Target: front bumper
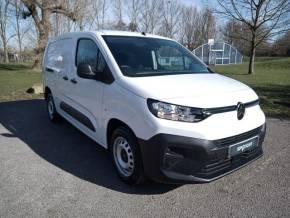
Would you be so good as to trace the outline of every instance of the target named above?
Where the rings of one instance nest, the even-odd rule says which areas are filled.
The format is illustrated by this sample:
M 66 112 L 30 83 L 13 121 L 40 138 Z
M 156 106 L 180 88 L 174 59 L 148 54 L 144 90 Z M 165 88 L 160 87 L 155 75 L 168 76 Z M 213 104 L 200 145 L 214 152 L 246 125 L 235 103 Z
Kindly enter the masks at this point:
M 150 178 L 158 182 L 173 183 L 202 182 L 208 182 L 217 179 L 250 163 L 263 155 L 262 143 L 263 143 L 266 132 L 266 124 L 250 131 L 234 136 L 217 140 L 207 140 L 173 135 L 165 134 L 158 134 L 148 140 L 139 139 L 143 161 L 144 170 L 146 175 Z M 242 153 L 236 156 L 229 158 L 228 155 L 228 146 L 251 138 L 255 136 L 259 136 L 259 142 L 258 146 L 251 150 Z

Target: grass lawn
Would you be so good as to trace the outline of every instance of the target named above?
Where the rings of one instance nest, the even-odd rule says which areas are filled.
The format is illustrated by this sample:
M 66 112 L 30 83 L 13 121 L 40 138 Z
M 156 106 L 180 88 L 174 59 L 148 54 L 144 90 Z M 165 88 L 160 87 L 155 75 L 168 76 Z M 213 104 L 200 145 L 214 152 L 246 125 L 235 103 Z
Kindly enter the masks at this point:
M 257 92 L 261 100 L 261 106 L 268 116 L 286 118 L 290 118 L 290 58 L 258 58 L 255 65 L 256 75 L 247 75 L 247 71 L 248 63 L 246 62 L 240 65 L 217 66 L 213 67 L 215 71 L 243 82 L 247 84 Z M 41 83 L 41 73 L 30 68 L 31 65 L 26 63 L 0 64 L 0 102 L 4 101 L 39 98 L 43 96 L 27 94 L 26 90 L 34 84 Z
M 248 63 L 246 62 L 240 65 L 218 66 L 212 67 L 215 71 L 222 74 L 233 78 L 243 82 L 253 88 L 258 94 L 260 98 L 261 102 L 261 106 L 268 116 L 290 118 L 290 58 L 257 58 L 255 65 L 255 75 L 248 75 L 247 73 Z
M 24 99 L 29 99 L 42 97 L 40 95 L 30 94 L 26 93 L 26 90 L 34 84 L 41 83 L 41 75 L 40 71 L 36 71 L 31 69 L 31 64 L 25 63 L 12 63 L 8 64 L 0 64 L 0 101 L 6 101 Z

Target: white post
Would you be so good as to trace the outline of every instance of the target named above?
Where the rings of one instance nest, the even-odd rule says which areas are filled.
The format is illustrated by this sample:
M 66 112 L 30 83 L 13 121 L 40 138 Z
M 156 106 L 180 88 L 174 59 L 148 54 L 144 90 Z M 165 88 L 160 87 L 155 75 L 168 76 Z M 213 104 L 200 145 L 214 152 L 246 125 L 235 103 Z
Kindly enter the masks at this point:
M 222 64 L 224 64 L 224 61 L 223 63 L 224 59 L 224 55 L 225 47 L 225 43 L 223 43 L 223 49 L 222 60 Z
M 235 60 L 235 64 L 236 64 L 237 52 L 237 48 L 236 50 Z
M 232 46 L 230 46 L 229 55 L 229 64 L 231 64 L 231 56 Z
M 202 47 L 202 54 L 201 59 L 204 63 L 203 54 L 203 46 L 205 45 L 200 46 Z

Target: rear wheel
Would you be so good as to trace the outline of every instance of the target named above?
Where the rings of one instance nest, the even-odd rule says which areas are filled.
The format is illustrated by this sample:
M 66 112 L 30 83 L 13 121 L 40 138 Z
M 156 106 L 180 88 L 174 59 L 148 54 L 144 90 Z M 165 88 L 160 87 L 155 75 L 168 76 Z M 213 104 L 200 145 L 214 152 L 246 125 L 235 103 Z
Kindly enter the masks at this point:
M 136 138 L 130 129 L 123 127 L 118 127 L 113 133 L 111 139 L 111 151 L 113 162 L 118 174 L 123 181 L 128 184 L 136 184 L 144 182 L 144 175 L 142 162 L 142 158 L 140 152 L 138 143 Z
M 46 100 L 47 104 L 47 111 L 49 119 L 52 122 L 59 122 L 60 120 L 60 116 L 57 112 L 55 106 L 52 94 L 48 92 Z

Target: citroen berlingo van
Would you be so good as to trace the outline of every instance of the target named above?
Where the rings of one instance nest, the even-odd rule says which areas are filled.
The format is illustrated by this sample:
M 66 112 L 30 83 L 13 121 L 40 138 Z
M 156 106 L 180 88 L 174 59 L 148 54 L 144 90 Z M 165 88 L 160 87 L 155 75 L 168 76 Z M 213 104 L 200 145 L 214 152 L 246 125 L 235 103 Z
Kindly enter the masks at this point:
M 203 63 L 187 49 L 177 42 L 171 39 L 151 34 L 114 31 L 100 31 L 96 32 L 80 32 L 68 33 L 56 38 L 50 39 L 45 50 L 43 64 L 43 80 L 47 105 L 48 117 L 52 122 L 56 122 L 63 117 L 97 143 L 111 152 L 112 160 L 118 174 L 123 181 L 130 184 L 140 183 L 148 178 L 161 182 L 176 183 L 199 182 L 209 182 L 236 170 L 261 157 L 263 153 L 262 146 L 266 130 L 265 117 L 259 105 L 259 99 L 256 93 L 245 84 L 216 73 Z

